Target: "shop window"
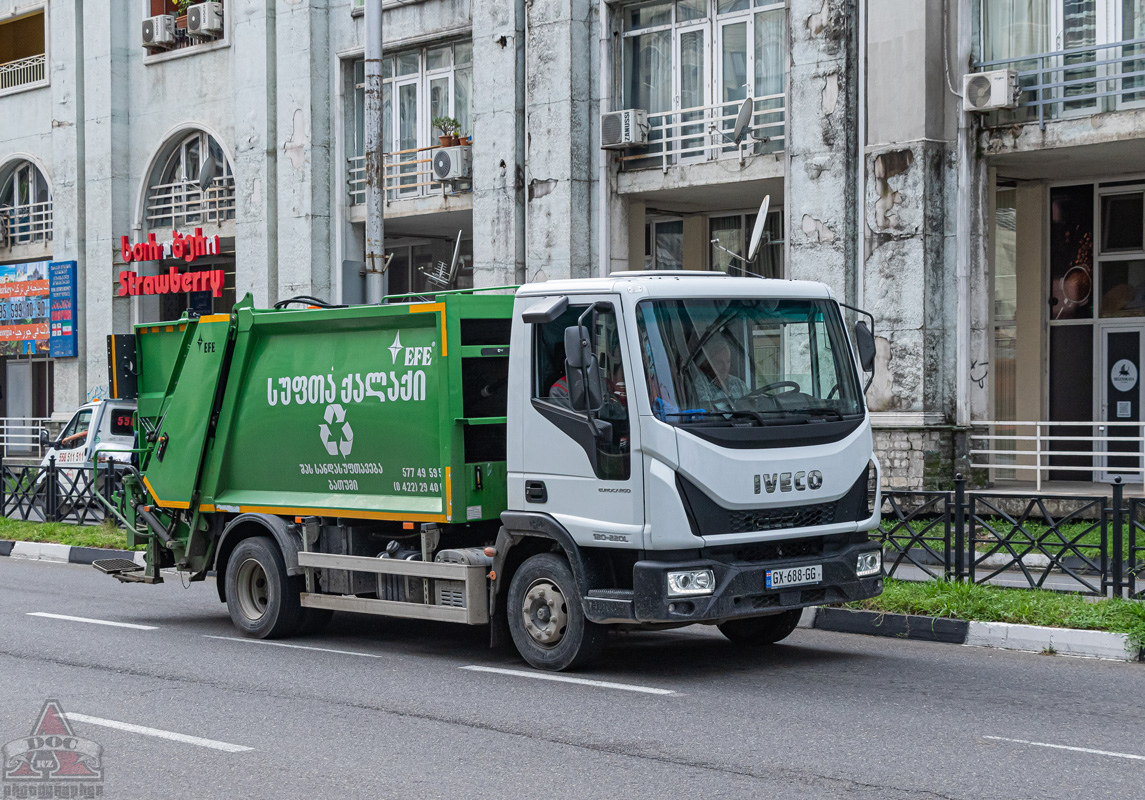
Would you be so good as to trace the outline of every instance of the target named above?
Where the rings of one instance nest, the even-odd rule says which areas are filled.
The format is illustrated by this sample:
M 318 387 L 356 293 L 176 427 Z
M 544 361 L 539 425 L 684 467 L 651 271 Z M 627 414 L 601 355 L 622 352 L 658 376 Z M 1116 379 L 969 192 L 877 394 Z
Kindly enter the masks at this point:
M 386 246 L 387 254 L 394 254 L 388 269 L 388 294 L 395 295 L 423 292 L 428 293 L 442 290 L 441 286 L 435 285 L 427 280 L 426 274 L 433 271 L 438 263 L 444 263 L 448 266 L 451 262 L 455 242 L 446 240 L 434 240 L 410 245 Z M 464 289 L 473 287 L 473 239 L 462 239 L 459 257 L 460 262 L 453 288 Z
M 45 35 L 45 14 L 40 11 L 0 23 L 0 93 L 25 89 L 43 85 L 47 82 Z
M 1093 185 L 1072 186 L 1051 189 L 1050 263 L 1051 295 L 1049 301 L 1051 319 L 1056 321 L 1089 319 L 1093 318 L 1093 236 L 1094 226 Z
M 682 219 L 656 219 L 646 223 L 645 234 L 645 269 L 678 270 L 684 269 L 684 224 Z
M 751 213 L 714 216 L 709 218 L 710 265 L 713 270 L 726 272 L 732 275 L 752 274 L 767 278 L 783 278 L 783 220 L 781 211 L 777 210 L 768 214 L 761 245 L 754 261 L 748 265 L 739 259 L 746 257 L 757 214 Z
M 1145 316 L 1145 193 L 1138 191 L 1126 192 L 1120 191 L 1116 193 L 1103 193 L 1100 197 L 1100 222 L 1101 236 L 1098 262 L 1100 286 L 1100 298 L 1099 315 L 1104 318 Z
M 0 249 L 23 245 L 45 245 L 51 242 L 53 229 L 53 206 L 51 192 L 45 178 L 35 165 L 27 161 L 20 161 L 8 167 L 0 176 Z
M 153 229 L 180 229 L 226 222 L 235 219 L 235 185 L 230 163 L 218 142 L 206 132 L 196 131 L 178 141 L 161 167 L 154 175 L 147 194 L 146 223 Z

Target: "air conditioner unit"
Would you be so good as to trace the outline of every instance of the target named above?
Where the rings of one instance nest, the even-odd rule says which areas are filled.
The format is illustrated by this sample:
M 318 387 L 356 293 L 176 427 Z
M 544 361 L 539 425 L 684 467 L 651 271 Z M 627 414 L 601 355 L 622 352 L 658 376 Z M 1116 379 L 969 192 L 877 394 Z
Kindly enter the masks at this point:
M 601 119 L 601 149 L 623 149 L 647 144 L 649 129 L 646 110 L 641 109 L 629 109 L 602 114 Z
M 1001 109 L 1012 109 L 1017 107 L 1020 91 L 1015 70 L 1001 69 L 985 72 L 964 75 L 963 86 L 963 110 L 970 112 L 984 112 Z
M 222 2 L 205 2 L 189 6 L 187 13 L 187 30 L 189 36 L 201 39 L 213 39 L 221 36 L 223 28 L 223 19 Z
M 142 42 L 144 47 L 151 48 L 170 48 L 176 44 L 175 19 L 174 15 L 158 15 L 143 19 L 142 24 Z
M 471 148 L 467 146 L 442 147 L 434 152 L 432 164 L 434 179 L 441 182 L 467 180 L 471 178 Z

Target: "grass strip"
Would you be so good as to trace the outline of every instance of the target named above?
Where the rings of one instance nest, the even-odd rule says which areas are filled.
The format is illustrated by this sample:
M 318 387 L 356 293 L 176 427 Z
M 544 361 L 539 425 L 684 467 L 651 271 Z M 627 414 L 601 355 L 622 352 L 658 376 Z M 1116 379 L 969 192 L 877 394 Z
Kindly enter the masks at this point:
M 1035 589 L 1006 589 L 988 585 L 945 581 L 916 582 L 887 579 L 881 596 L 849 604 L 845 607 L 886 613 L 907 614 L 985 622 L 998 622 L 1103 631 L 1128 634 L 1130 645 L 1145 649 L 1145 603 L 1114 598 L 1093 600 L 1082 595 Z
M 43 523 L 17 520 L 0 517 L 0 539 L 44 543 L 52 543 L 75 546 L 124 550 L 129 549 L 126 544 L 126 532 L 122 529 L 106 523 L 98 526 L 84 526 L 65 523 Z M 144 550 L 143 546 L 133 549 Z

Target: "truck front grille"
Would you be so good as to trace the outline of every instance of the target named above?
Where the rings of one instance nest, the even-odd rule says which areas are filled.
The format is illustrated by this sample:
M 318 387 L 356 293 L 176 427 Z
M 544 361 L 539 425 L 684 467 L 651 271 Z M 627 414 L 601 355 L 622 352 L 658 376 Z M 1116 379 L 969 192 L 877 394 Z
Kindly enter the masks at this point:
M 786 529 L 831 524 L 835 520 L 835 503 L 818 504 L 772 509 L 763 509 L 739 511 L 734 510 L 728 512 L 731 533 L 740 533 Z
M 756 543 L 739 547 L 732 551 L 733 557 L 738 561 L 758 562 L 819 556 L 823 553 L 823 539 L 817 538 L 784 540 L 773 542 Z

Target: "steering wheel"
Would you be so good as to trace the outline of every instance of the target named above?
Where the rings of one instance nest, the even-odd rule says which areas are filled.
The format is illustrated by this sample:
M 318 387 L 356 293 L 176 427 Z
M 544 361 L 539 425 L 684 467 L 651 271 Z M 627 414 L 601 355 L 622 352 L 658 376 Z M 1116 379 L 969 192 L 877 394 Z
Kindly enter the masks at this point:
M 744 396 L 744 398 L 756 398 L 768 395 L 775 394 L 777 389 L 786 389 L 782 394 L 799 391 L 801 387 L 797 382 L 786 380 L 768 384 L 751 391 Z
M 827 393 L 826 399 L 832 399 L 838 390 L 839 387 L 838 384 L 834 385 L 828 394 Z

